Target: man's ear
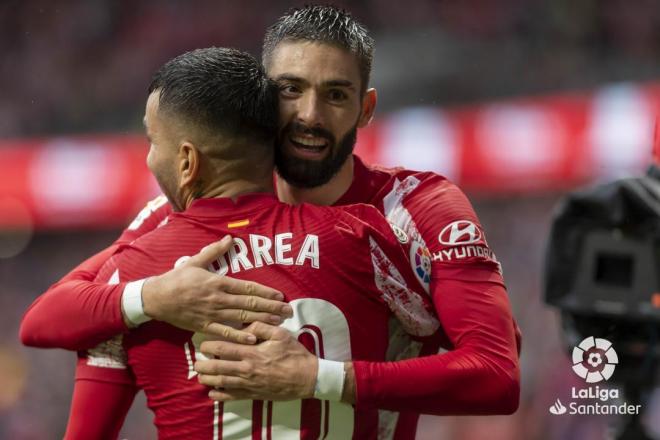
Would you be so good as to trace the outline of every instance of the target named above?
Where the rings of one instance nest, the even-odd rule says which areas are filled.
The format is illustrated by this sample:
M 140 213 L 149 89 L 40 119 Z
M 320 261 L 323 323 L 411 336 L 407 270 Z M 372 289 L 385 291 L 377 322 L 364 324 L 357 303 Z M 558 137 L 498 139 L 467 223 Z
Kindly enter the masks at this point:
M 362 128 L 368 125 L 372 120 L 374 115 L 377 102 L 377 92 L 375 88 L 371 88 L 366 90 L 364 97 L 362 98 L 361 109 L 361 114 L 358 123 L 358 128 Z
M 192 186 L 197 179 L 198 181 L 200 170 L 200 152 L 191 142 L 185 141 L 180 145 L 178 156 L 179 187 L 182 188 Z

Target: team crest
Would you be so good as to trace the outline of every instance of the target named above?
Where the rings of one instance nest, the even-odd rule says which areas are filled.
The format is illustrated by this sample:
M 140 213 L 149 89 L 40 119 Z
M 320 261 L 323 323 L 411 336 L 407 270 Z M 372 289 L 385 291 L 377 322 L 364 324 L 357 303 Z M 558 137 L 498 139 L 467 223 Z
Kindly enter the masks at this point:
M 394 224 L 390 224 L 391 228 L 393 231 L 396 237 L 401 244 L 405 244 L 408 243 L 409 239 L 408 234 L 402 229 L 396 225 Z
M 428 249 L 417 241 L 413 241 L 410 250 L 410 258 L 414 272 L 420 281 L 426 288 L 430 284 L 431 266 L 431 255 Z

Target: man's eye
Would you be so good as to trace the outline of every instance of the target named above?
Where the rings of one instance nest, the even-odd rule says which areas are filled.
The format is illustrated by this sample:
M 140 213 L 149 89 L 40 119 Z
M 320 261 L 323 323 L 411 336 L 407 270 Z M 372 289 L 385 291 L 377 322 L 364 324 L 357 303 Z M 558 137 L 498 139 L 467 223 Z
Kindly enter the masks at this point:
M 328 95 L 331 101 L 342 101 L 346 99 L 347 97 L 346 93 L 340 90 L 336 89 L 329 91 Z
M 285 84 L 280 86 L 280 93 L 287 96 L 291 96 L 296 95 L 300 93 L 300 89 L 294 85 L 289 84 Z

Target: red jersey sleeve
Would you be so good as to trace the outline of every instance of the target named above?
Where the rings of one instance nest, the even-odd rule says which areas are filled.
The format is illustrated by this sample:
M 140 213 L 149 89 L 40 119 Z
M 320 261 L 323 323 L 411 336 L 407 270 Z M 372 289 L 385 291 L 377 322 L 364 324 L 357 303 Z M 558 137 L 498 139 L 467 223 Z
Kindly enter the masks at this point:
M 409 260 L 402 246 L 408 242 L 408 238 L 404 233 L 388 223 L 380 211 L 371 205 L 359 204 L 340 207 L 345 211 L 358 218 L 363 230 L 362 234 L 368 240 L 375 287 L 393 314 L 401 324 L 406 333 L 414 337 L 422 337 L 434 334 L 440 326 L 430 297 L 412 270 Z
M 72 350 L 77 350 L 93 346 L 102 341 L 127 329 L 121 314 L 121 296 L 126 283 L 111 285 L 92 282 L 101 266 L 117 249 L 117 245 L 112 245 L 84 262 L 51 287 L 34 301 L 24 314 L 20 328 L 20 338 L 24 345 L 43 348 L 62 348 Z
M 131 406 L 137 391 L 136 386 L 103 381 L 80 379 L 76 379 L 68 422 L 64 440 L 85 440 L 89 439 L 110 440 L 117 439 L 125 418 Z
M 119 334 L 87 350 L 83 350 L 78 353 L 78 361 L 76 369 L 76 377 L 69 419 L 65 436 L 65 440 L 90 439 L 116 439 L 137 391 L 134 377 L 129 367 L 126 352 L 123 346 L 123 335 Z M 112 258 L 100 270 L 96 281 L 105 281 L 109 284 L 116 284 L 119 280 L 114 262 Z
M 43 348 L 62 348 L 72 350 L 78 350 L 91 347 L 117 334 L 127 330 L 121 312 L 121 298 L 126 283 L 111 285 L 93 282 L 101 267 L 120 246 L 128 243 L 160 226 L 171 212 L 170 206 L 163 195 L 148 203 L 114 244 L 85 261 L 52 286 L 32 303 L 23 316 L 20 329 L 20 338 L 25 345 Z
M 458 188 L 437 175 L 428 179 L 400 182 L 400 188 L 394 188 L 389 199 L 384 197 L 384 212 L 390 222 L 401 229 L 411 240 L 411 261 L 417 256 L 430 262 L 430 274 L 424 266 L 419 274 L 423 281 L 427 281 L 437 315 L 450 344 L 451 352 L 395 362 L 354 362 L 358 405 L 401 411 L 405 410 L 439 415 L 460 414 L 509 414 L 517 409 L 519 398 L 519 370 L 515 328 L 499 265 L 487 245 L 484 233 L 467 199 Z

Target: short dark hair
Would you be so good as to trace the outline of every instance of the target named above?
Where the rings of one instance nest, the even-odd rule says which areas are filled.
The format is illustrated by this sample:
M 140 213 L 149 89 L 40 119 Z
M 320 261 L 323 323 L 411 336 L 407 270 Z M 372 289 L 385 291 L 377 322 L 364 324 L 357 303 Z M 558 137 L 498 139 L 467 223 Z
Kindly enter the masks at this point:
M 267 66 L 276 46 L 283 41 L 311 41 L 335 45 L 352 53 L 357 57 L 362 84 L 360 91 L 364 92 L 368 86 L 373 58 L 374 42 L 366 27 L 345 10 L 331 5 L 310 5 L 300 8 L 292 8 L 267 29 L 264 39 L 262 51 L 262 63 Z
M 155 91 L 159 91 L 159 111 L 169 112 L 214 134 L 221 134 L 249 140 L 266 141 L 274 140 L 277 134 L 278 118 L 277 86 L 266 77 L 263 67 L 255 58 L 248 54 L 235 49 L 211 47 L 187 52 L 174 58 L 163 65 L 154 75 L 148 90 L 150 94 Z

